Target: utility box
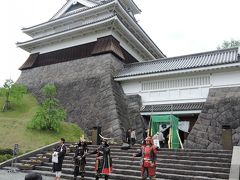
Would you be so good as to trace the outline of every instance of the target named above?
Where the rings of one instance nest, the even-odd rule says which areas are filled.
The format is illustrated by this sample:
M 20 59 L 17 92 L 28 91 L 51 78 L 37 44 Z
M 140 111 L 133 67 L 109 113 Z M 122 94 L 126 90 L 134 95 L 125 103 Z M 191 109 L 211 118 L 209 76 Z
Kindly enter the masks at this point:
M 99 135 L 100 133 L 101 135 L 101 127 L 99 126 L 95 126 L 97 127 L 93 127 L 92 130 L 92 144 L 95 145 L 100 145 L 101 141 L 101 139 Z
M 230 126 L 231 125 L 223 125 L 222 128 L 222 137 L 223 149 L 226 150 L 231 150 L 233 149 L 232 140 L 232 130 Z

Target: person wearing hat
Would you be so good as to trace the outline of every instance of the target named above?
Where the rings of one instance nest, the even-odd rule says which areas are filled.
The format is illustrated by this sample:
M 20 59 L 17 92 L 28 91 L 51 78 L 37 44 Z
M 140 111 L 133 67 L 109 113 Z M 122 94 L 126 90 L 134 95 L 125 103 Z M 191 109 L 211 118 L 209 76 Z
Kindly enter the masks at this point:
M 75 153 L 73 158 L 74 164 L 74 170 L 73 174 L 74 176 L 73 180 L 76 180 L 78 175 L 80 175 L 82 180 L 83 179 L 84 179 L 85 170 L 86 160 L 86 156 L 88 152 L 88 149 L 86 141 L 84 138 L 81 138 L 77 146 L 76 147 Z
M 96 179 L 97 180 L 101 177 L 104 176 L 105 180 L 108 180 L 109 175 L 112 171 L 112 160 L 110 154 L 110 148 L 107 142 L 107 139 L 104 138 L 100 136 L 102 138 L 101 142 L 102 144 L 94 151 L 88 154 L 97 154 L 95 165 L 96 177 L 95 175 Z
M 143 144 L 139 153 L 133 154 L 134 157 L 141 157 L 141 175 L 144 180 L 148 178 L 148 177 L 152 180 L 156 180 L 156 167 L 157 153 L 157 149 L 155 145 L 153 145 L 152 138 L 148 136 L 145 140 L 145 144 Z

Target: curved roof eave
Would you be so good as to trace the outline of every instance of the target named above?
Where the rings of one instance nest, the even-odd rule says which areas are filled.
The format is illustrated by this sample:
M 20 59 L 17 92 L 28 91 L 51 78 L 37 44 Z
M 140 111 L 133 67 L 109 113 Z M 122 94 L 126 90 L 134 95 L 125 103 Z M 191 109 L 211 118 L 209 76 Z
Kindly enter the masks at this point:
M 159 55 L 163 56 L 161 57 L 166 57 L 166 56 L 158 47 L 148 35 L 142 28 L 139 24 L 135 22 L 135 20 L 130 16 L 126 14 L 128 14 L 120 2 L 116 2 L 120 5 L 121 9 L 121 11 L 126 15 L 127 15 L 126 17 L 132 22 L 132 26 L 133 24 L 139 31 L 148 41 L 148 42 L 152 44 L 152 47 L 156 48 L 155 49 L 155 51 L 157 51 Z
M 88 28 L 90 29 L 95 26 L 102 26 L 102 24 L 109 23 L 114 20 L 115 21 L 118 23 L 111 23 L 115 25 L 118 24 L 119 24 L 122 30 L 123 30 L 133 39 L 136 44 L 140 48 L 145 51 L 144 53 L 150 60 L 150 58 L 154 58 L 153 56 L 145 46 L 143 46 L 141 42 L 128 30 L 123 23 L 119 20 L 117 15 L 115 15 L 108 17 L 108 18 L 93 22 L 89 24 L 84 25 L 80 27 L 79 27 L 64 31 L 64 32 L 57 33 L 53 35 L 48 35 L 44 37 L 39 38 L 24 42 L 19 42 L 18 41 L 17 46 L 29 52 L 33 51 L 31 47 L 37 46 L 35 44 L 43 42 L 47 42 L 50 43 L 50 40 L 54 41 L 60 37 L 66 37 L 66 34 L 69 34 L 79 32 L 79 30 L 87 29 Z
M 175 70 L 164 72 L 155 72 L 143 74 L 140 74 L 128 76 L 115 76 L 114 79 L 116 81 L 123 81 L 134 80 L 147 78 L 156 77 L 165 76 L 181 74 L 187 74 L 195 72 L 199 72 L 210 71 L 224 69 L 231 68 L 235 68 L 239 69 L 240 67 L 240 63 L 236 63 L 234 64 L 230 64 L 226 65 L 226 64 L 215 66 L 206 67 L 192 68 L 179 70 Z
M 57 19 L 50 19 L 49 21 L 38 24 L 27 28 L 22 28 L 22 31 L 27 34 L 28 33 L 31 31 L 35 30 L 39 28 L 41 28 L 45 26 L 51 26 L 55 23 L 61 22 L 67 19 L 69 19 L 75 16 L 77 16 L 81 15 L 87 11 L 92 12 L 90 11 L 94 11 L 97 10 L 93 8 L 104 8 L 113 4 L 114 4 L 114 0 L 112 0 L 107 3 L 101 4 L 81 10 L 80 12 L 72 14 L 66 16 L 60 17 Z

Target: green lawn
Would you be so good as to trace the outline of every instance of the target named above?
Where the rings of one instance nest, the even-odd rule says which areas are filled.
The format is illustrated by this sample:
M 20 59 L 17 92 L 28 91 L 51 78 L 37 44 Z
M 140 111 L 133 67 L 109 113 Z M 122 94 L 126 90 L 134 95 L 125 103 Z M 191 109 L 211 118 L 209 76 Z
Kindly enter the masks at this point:
M 21 104 L 12 104 L 13 107 L 11 111 L 7 112 L 0 112 L 0 148 L 12 148 L 14 144 L 19 144 L 20 148 L 20 152 L 24 153 L 38 148 L 49 144 L 58 141 L 62 136 L 68 141 L 78 141 L 78 140 L 82 133 L 79 127 L 74 124 L 68 123 L 62 123 L 60 132 L 56 133 L 44 131 L 39 131 L 35 130 L 27 129 L 27 124 L 31 119 L 35 113 L 37 109 L 38 105 L 36 99 L 32 95 L 28 94 L 23 96 L 23 100 Z M 3 105 L 4 99 L 0 97 L 0 106 L 1 110 Z

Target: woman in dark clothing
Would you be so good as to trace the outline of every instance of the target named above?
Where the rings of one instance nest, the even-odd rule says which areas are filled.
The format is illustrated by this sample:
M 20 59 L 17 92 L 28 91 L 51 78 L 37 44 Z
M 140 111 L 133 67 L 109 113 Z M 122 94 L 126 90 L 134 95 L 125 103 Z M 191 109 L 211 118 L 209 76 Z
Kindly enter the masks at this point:
M 128 129 L 126 133 L 126 140 L 129 145 L 131 144 L 131 129 Z
M 66 153 L 66 146 L 64 145 L 65 141 L 65 140 L 66 139 L 62 138 L 61 137 L 60 144 L 55 150 L 54 154 L 58 156 L 58 163 L 53 163 L 53 172 L 56 172 L 56 175 L 55 180 L 60 180 L 62 168 L 62 164 L 64 159 L 64 157 Z
M 88 149 L 87 145 L 85 141 L 86 140 L 81 140 L 76 148 L 76 150 L 73 158 L 74 164 L 74 180 L 76 180 L 78 175 L 82 176 L 81 177 L 81 179 L 84 179 L 85 169 L 86 162 L 86 158 L 85 156 L 87 155 Z
M 108 179 L 109 174 L 112 172 L 112 160 L 110 156 L 110 148 L 108 144 L 106 139 L 102 139 L 102 143 L 96 150 L 89 154 L 97 154 L 95 166 L 96 174 L 96 180 L 98 180 L 103 174 L 105 178 L 105 180 L 109 180 Z

